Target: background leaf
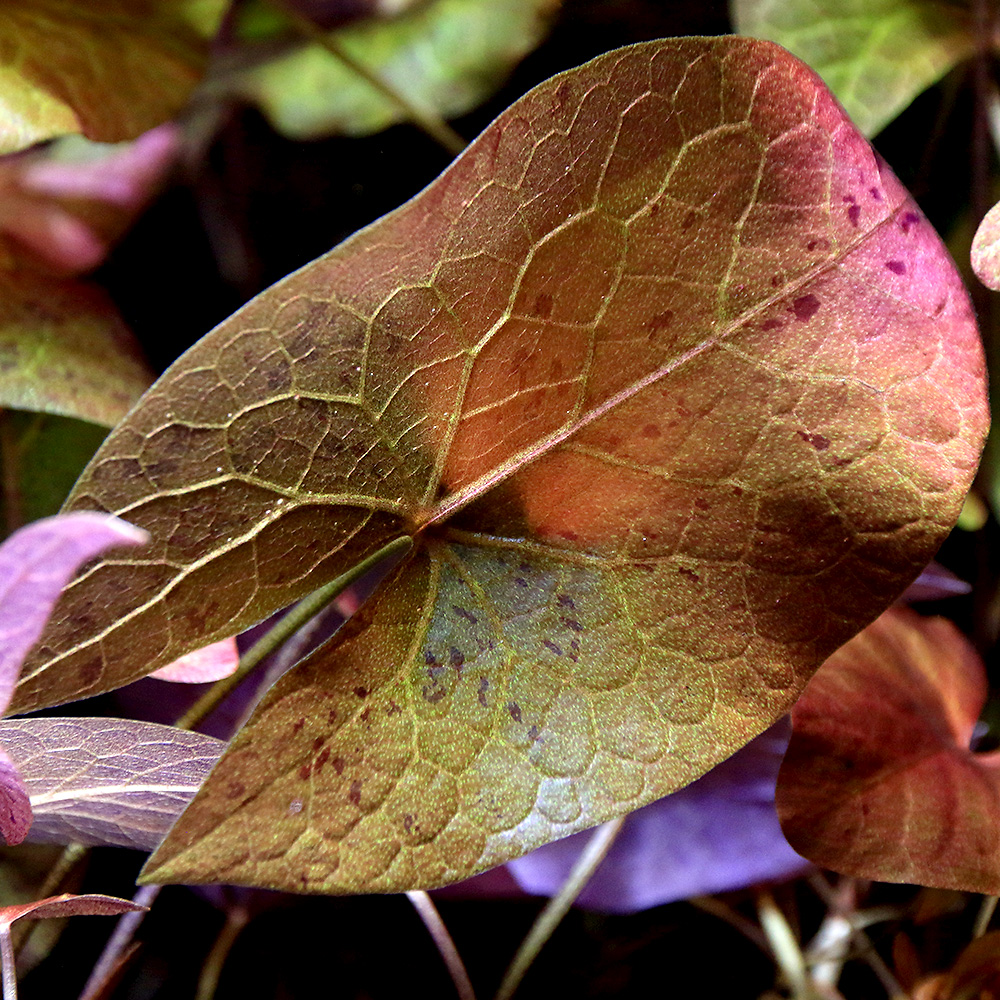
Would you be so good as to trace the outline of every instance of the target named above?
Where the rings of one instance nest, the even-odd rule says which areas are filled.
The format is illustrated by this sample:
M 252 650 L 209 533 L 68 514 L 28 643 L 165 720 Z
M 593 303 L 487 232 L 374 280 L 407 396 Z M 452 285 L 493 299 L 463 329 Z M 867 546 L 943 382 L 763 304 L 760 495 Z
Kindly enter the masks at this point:
M 33 842 L 78 843 L 129 847 L 150 852 L 155 847 L 191 798 L 221 753 L 224 741 L 162 725 L 123 719 L 45 718 L 0 720 L 0 743 L 12 757 L 30 794 L 35 820 L 29 837 Z
M 142 545 L 148 538 L 145 532 L 115 517 L 98 513 L 77 512 L 43 520 L 22 528 L 0 545 L 0 714 L 6 711 L 23 660 L 40 635 L 64 585 L 80 566 L 108 548 Z
M 101 894 L 85 894 L 81 895 L 63 894 L 23 904 L 14 904 L 0 908 L 0 921 L 6 928 L 17 920 L 26 917 L 37 919 L 52 917 L 67 917 L 77 915 L 115 915 L 131 911 L 142 910 L 146 908 L 127 900 Z
M 369 19 L 335 31 L 336 44 L 419 107 L 447 119 L 469 111 L 498 89 L 517 62 L 540 42 L 560 0 L 509 0 L 501 5 L 492 0 L 431 0 L 409 7 L 394 19 Z M 239 96 L 258 105 L 277 130 L 291 138 L 304 139 L 337 133 L 360 135 L 379 131 L 402 120 L 401 110 L 320 45 L 308 44 L 216 83 L 214 89 Z
M 793 735 L 777 784 L 777 803 L 783 829 L 793 847 L 818 865 L 854 876 L 995 894 L 1000 891 L 1000 753 L 973 753 L 969 741 L 986 696 L 986 676 L 974 648 L 949 621 L 939 618 L 924 619 L 907 610 L 892 609 L 831 657 L 814 677 L 793 710 Z
M 178 683 L 205 683 L 215 681 L 231 675 L 235 672 L 239 664 L 239 653 L 235 638 L 229 638 L 188 653 L 169 664 L 153 672 L 150 676 L 160 680 Z
M 115 142 L 132 138 L 176 114 L 197 82 L 207 57 L 208 43 L 227 5 L 227 0 L 90 0 L 86 3 L 70 3 L 65 0 L 5 0 L 0 38 L 6 57 L 0 77 L 0 153 L 9 153 L 62 134 L 79 132 L 96 141 Z
M 1000 204 L 993 206 L 983 218 L 975 233 L 971 250 L 971 261 L 973 270 L 981 282 L 993 291 L 1000 291 Z
M 739 33 L 778 42 L 813 67 L 822 77 L 859 128 L 868 136 L 876 134 L 919 94 L 976 51 L 971 9 L 962 4 L 932 0 L 729 0 L 734 23 Z
M 5 845 L 15 845 L 21 843 L 27 835 L 32 821 L 32 811 L 29 799 L 29 795 L 22 778 L 8 754 L 0 749 L 0 838 Z

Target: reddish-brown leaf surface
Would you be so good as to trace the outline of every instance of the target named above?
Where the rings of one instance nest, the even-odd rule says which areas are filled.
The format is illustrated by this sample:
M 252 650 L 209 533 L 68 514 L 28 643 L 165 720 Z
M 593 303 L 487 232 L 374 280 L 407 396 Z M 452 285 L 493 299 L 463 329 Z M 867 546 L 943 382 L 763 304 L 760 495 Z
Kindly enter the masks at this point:
M 26 917 L 37 919 L 53 917 L 67 917 L 77 915 L 117 915 L 125 912 L 143 910 L 148 908 L 124 899 L 102 894 L 87 894 L 77 895 L 68 893 L 27 903 L 0 907 L 0 924 L 7 928 L 17 920 Z
M 975 467 L 986 423 L 981 352 L 966 295 L 936 235 L 811 71 L 772 43 L 725 38 L 658 41 L 611 53 L 542 85 L 507 111 L 422 195 L 255 300 L 180 359 L 113 434 L 82 479 L 70 504 L 121 511 L 154 536 L 141 555 L 99 563 L 69 588 L 16 697 L 19 711 L 123 684 L 296 598 L 402 533 L 416 537 L 413 552 L 338 639 L 278 683 L 151 863 L 150 880 L 250 882 L 316 891 L 390 890 L 446 882 L 650 801 L 698 777 L 784 713 L 818 663 L 865 624 L 917 574 L 955 518 Z
M 793 711 L 793 736 L 778 779 L 777 802 L 784 832 L 795 850 L 824 867 L 859 877 L 996 894 L 1000 891 L 1000 753 L 973 753 L 969 742 L 988 690 L 985 672 L 975 651 L 953 624 L 942 618 L 925 619 L 906 609 L 891 609 L 832 656 L 814 676 Z

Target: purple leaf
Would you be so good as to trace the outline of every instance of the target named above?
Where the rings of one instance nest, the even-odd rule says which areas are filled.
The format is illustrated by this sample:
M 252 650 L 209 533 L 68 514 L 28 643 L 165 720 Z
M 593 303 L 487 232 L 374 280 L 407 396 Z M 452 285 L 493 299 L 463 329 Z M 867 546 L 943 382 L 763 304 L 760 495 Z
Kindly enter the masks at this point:
M 193 796 L 221 753 L 224 742 L 201 734 L 152 723 L 102 718 L 34 718 L 0 720 L 0 742 L 11 755 L 30 795 L 35 820 L 30 832 L 31 841 L 123 846 L 152 851 Z
M 111 515 L 88 512 L 74 512 L 37 521 L 15 532 L 0 547 L 0 715 L 7 709 L 24 658 L 37 640 L 63 587 L 82 564 L 112 546 L 141 545 L 149 538 L 147 532 Z
M 691 785 L 632 814 L 608 854 L 577 901 L 581 907 L 608 912 L 629 912 L 692 896 L 732 890 L 760 882 L 788 878 L 808 868 L 810 863 L 794 852 L 782 835 L 774 805 L 775 780 L 791 732 L 787 716 L 716 768 Z M 524 892 L 537 895 L 556 894 L 593 831 L 587 831 L 547 845 L 505 866 Z M 469 890 L 478 883 L 475 878 L 464 884 Z
M 27 835 L 32 823 L 32 810 L 28 793 L 21 776 L 8 754 L 0 749 L 0 837 L 5 845 L 15 845 L 21 843 Z
M 897 603 L 907 603 L 938 600 L 971 593 L 971 585 L 964 581 L 937 562 L 931 561 L 917 579 L 913 581 L 900 597 Z

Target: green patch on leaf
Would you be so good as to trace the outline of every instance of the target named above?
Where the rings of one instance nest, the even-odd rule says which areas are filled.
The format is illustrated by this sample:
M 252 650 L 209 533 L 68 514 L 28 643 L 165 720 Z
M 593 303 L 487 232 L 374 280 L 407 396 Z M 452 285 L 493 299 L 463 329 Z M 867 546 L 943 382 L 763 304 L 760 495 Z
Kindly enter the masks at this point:
M 843 105 L 859 129 L 869 137 L 877 133 L 911 103 L 915 97 L 976 51 L 971 11 L 961 4 L 928 0 L 730 0 L 734 23 L 741 34 L 769 39 L 783 45 L 817 71 Z

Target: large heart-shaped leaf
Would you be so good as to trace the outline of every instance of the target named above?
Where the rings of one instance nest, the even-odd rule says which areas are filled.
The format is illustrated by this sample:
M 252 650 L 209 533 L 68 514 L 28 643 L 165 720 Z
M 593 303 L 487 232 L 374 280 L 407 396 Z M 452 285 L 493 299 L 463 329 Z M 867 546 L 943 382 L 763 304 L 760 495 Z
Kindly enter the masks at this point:
M 142 553 L 97 564 L 72 584 L 17 693 L 17 711 L 120 685 L 297 597 L 402 533 L 415 536 L 413 551 L 339 637 L 277 683 L 151 863 L 152 880 L 251 882 L 317 891 L 405 888 L 451 881 L 664 795 L 715 765 L 783 714 L 819 662 L 866 623 L 914 577 L 956 517 L 975 466 L 986 423 L 981 352 L 965 291 L 933 231 L 810 69 L 768 42 L 723 38 L 658 41 L 615 52 L 543 84 L 511 108 L 424 194 L 261 296 L 180 359 L 111 436 L 79 484 L 71 504 L 121 511 L 154 536 Z
M 824 867 L 859 877 L 995 894 L 1000 892 L 1000 753 L 975 753 L 969 748 L 974 726 L 985 701 L 988 680 L 974 648 L 950 622 L 941 618 L 923 619 L 907 609 L 891 609 L 830 658 L 811 681 L 793 712 L 794 733 L 779 775 L 776 799 L 784 831 L 795 849 Z

